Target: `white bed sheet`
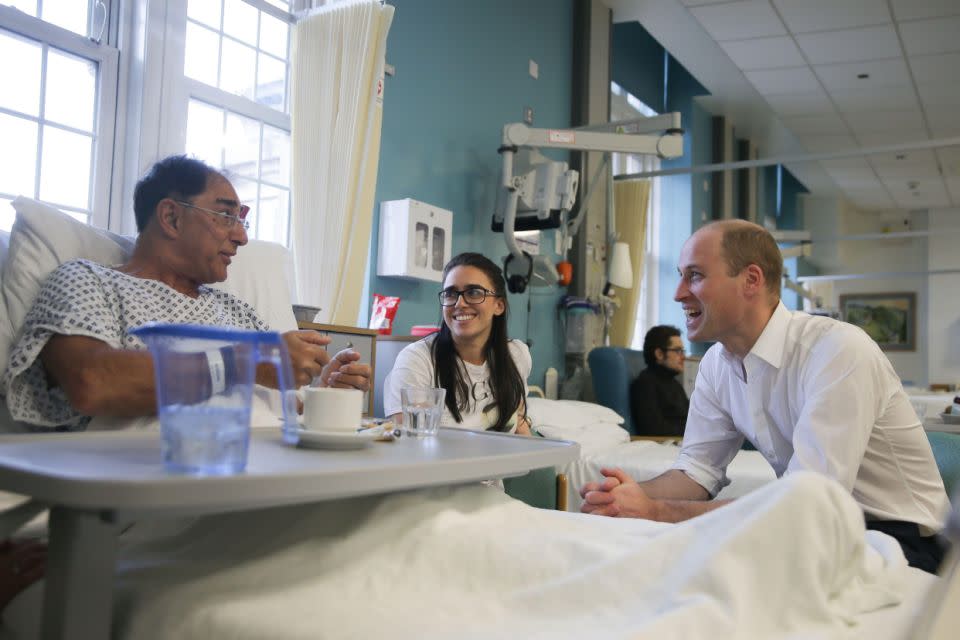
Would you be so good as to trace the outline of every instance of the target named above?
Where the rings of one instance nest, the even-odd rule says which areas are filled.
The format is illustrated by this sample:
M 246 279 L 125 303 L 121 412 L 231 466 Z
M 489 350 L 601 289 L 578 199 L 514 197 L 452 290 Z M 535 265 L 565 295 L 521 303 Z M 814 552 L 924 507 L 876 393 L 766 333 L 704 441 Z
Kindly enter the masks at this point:
M 670 469 L 680 449 L 677 444 L 648 441 L 634 441 L 584 453 L 579 460 L 568 464 L 559 470 L 567 475 L 568 483 L 567 510 L 579 511 L 582 500 L 579 494 L 580 487 L 587 482 L 602 479 L 600 468 L 605 467 L 619 467 L 638 481 L 650 479 Z M 742 450 L 734 458 L 726 472 L 732 482 L 719 493 L 718 498 L 738 498 L 776 479 L 773 469 L 759 452 Z
M 536 510 L 483 486 L 448 488 L 206 518 L 171 536 L 123 546 L 119 565 L 115 637 L 122 638 L 460 638 L 518 637 L 531 638 L 807 638 L 862 637 L 858 623 L 866 613 L 898 604 L 904 596 L 906 564 L 896 541 L 880 533 L 865 534 L 860 509 L 839 485 L 814 474 L 797 474 L 761 489 L 726 507 L 678 525 Z

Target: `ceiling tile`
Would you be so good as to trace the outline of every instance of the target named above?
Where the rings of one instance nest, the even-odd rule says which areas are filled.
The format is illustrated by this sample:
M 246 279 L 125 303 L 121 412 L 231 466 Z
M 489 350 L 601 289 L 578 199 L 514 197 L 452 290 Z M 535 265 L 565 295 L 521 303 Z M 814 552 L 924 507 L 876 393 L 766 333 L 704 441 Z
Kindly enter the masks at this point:
M 932 83 L 918 84 L 917 89 L 921 100 L 925 108 L 938 107 L 948 107 L 952 106 L 960 109 L 960 83 L 954 82 Z
M 872 167 L 864 156 L 853 156 L 849 157 L 820 161 L 821 166 L 828 172 L 836 170 L 838 171 L 847 170 L 865 170 L 872 171 Z
M 803 34 L 796 36 L 797 42 L 811 64 L 822 64 L 860 61 L 901 57 L 902 53 L 897 36 L 892 25 Z
M 949 193 L 952 199 L 952 204 L 960 207 L 960 178 L 953 178 L 945 181 Z
M 766 70 L 746 71 L 745 75 L 760 93 L 766 95 L 773 95 L 793 93 L 812 93 L 820 89 L 820 84 L 808 66 L 788 69 Z
M 788 34 L 782 22 L 767 0 L 746 0 L 742 1 L 693 7 L 689 10 L 711 36 L 717 41 L 784 35 Z
M 849 169 L 845 170 L 834 170 L 828 171 L 828 174 L 841 189 L 845 190 L 858 190 L 865 191 L 868 189 L 875 189 L 882 188 L 882 185 L 874 172 L 869 169 Z
M 865 191 L 843 190 L 847 199 L 860 208 L 867 210 L 878 210 L 892 208 L 896 205 L 893 199 L 882 189 Z
M 874 109 L 887 111 L 900 110 L 910 110 L 919 108 L 919 103 L 912 86 L 905 85 L 898 87 L 874 87 L 858 89 L 839 89 L 830 91 L 830 96 L 837 107 L 842 113 Z
M 927 141 L 929 138 L 925 130 L 919 130 L 895 129 L 890 131 L 859 134 L 856 136 L 862 147 L 879 147 L 889 145 Z
M 917 186 L 913 190 L 901 181 L 885 181 L 884 184 L 899 206 L 906 208 L 929 207 L 944 207 L 949 206 L 949 197 L 943 180 L 938 179 L 911 181 Z
M 939 174 L 936 166 L 923 166 L 904 164 L 900 166 L 892 165 L 881 166 L 876 169 L 876 173 L 880 178 L 886 182 L 895 183 L 899 181 L 902 186 L 913 181 L 935 180 L 939 179 Z
M 799 33 L 875 25 L 890 23 L 892 19 L 885 0 L 845 0 L 841 2 L 834 0 L 773 0 L 773 1 L 788 29 L 794 33 Z
M 849 134 L 850 132 L 846 124 L 839 115 L 834 113 L 819 115 L 786 117 L 782 118 L 783 124 L 797 136 L 806 135 L 826 135 Z
M 797 136 L 803 146 L 812 153 L 823 153 L 839 151 L 855 150 L 858 146 L 853 137 L 849 135 L 833 135 L 829 136 L 817 135 L 806 135 L 802 136 Z
M 879 60 L 814 66 L 814 71 L 821 81 L 828 92 L 837 89 L 858 89 L 874 87 L 883 87 L 910 84 L 910 77 L 907 66 L 903 59 Z M 859 75 L 866 75 L 866 78 L 860 78 Z
M 915 150 L 881 154 L 875 154 L 868 157 L 869 164 L 878 170 L 888 167 L 907 166 L 914 167 L 918 167 L 928 171 L 936 169 L 937 163 L 933 150 Z
M 958 79 L 958 69 L 960 69 L 960 53 L 944 54 L 909 57 L 909 64 L 915 80 L 918 84 L 939 83 L 943 82 L 956 83 Z
M 845 118 L 851 130 L 856 134 L 866 134 L 886 131 L 893 128 L 898 128 L 914 130 L 923 130 L 924 124 L 922 114 L 916 110 L 885 111 L 871 110 L 866 110 L 855 112 L 845 112 Z
M 960 114 L 954 111 L 938 111 L 936 112 L 928 112 L 927 116 L 931 133 L 934 138 L 951 138 L 960 136 Z
M 834 113 L 835 108 L 824 92 L 818 88 L 816 92 L 805 93 L 769 95 L 763 96 L 774 111 L 781 116 L 813 115 L 817 114 Z
M 955 0 L 892 0 L 892 6 L 895 19 L 901 21 L 956 15 L 960 15 L 960 4 Z
M 960 147 L 954 146 L 955 147 L 941 148 L 936 150 L 936 154 L 944 171 L 944 176 L 950 180 L 960 180 Z
M 770 69 L 788 67 L 797 67 L 807 65 L 793 39 L 787 36 L 782 37 L 760 38 L 721 42 L 720 45 L 738 67 L 745 70 Z
M 960 40 L 957 36 L 960 31 L 960 16 L 924 20 L 919 20 L 900 23 L 900 35 L 903 40 L 907 55 L 912 56 L 942 53 L 956 52 L 960 51 Z

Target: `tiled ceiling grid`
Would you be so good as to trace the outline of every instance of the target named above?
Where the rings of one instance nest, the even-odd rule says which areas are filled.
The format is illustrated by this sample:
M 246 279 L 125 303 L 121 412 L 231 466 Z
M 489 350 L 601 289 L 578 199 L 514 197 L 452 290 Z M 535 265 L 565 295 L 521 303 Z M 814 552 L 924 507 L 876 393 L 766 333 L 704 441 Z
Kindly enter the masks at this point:
M 784 124 L 810 153 L 841 151 L 955 137 L 960 136 L 960 0 L 680 0 L 745 75 Z M 960 207 L 960 146 L 824 161 L 820 164 L 851 201 L 865 209 Z

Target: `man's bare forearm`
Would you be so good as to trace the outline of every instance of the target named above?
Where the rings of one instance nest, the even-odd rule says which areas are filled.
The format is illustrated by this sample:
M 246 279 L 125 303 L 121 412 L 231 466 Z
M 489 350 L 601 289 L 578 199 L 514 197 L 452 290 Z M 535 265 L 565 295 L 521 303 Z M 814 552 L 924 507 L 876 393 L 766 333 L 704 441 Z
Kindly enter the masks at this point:
M 729 504 L 733 500 L 690 500 L 656 499 L 653 520 L 672 523 L 681 522 Z
M 676 469 L 672 469 L 650 480 L 638 483 L 649 497 L 660 500 L 705 501 L 710 499 L 709 493 L 699 484 L 693 480 L 682 471 Z

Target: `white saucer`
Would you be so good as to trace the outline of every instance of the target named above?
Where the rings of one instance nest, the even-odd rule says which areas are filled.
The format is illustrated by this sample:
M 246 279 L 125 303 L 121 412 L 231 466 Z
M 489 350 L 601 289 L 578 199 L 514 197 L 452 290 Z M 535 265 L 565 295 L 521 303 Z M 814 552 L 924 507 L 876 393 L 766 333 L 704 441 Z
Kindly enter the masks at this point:
M 369 445 L 381 434 L 375 429 L 359 432 L 324 432 L 304 429 L 302 425 L 298 431 L 298 446 L 305 448 L 340 450 L 358 449 Z

